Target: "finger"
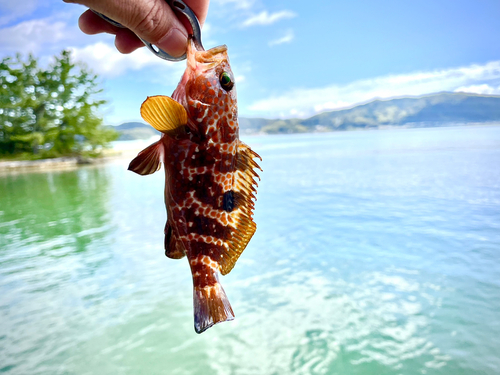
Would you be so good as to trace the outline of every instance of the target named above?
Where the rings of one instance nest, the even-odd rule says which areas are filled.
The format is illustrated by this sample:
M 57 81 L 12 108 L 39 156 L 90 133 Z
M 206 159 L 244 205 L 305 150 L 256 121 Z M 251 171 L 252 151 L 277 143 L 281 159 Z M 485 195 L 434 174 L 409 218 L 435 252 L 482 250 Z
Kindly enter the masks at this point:
M 163 0 L 152 0 L 134 1 L 112 0 L 107 1 L 97 0 L 71 0 L 71 2 L 77 2 L 85 5 L 107 16 L 128 28 L 142 38 L 155 45 L 174 56 L 179 56 L 184 53 L 187 45 L 187 32 L 185 28 L 173 12 L 169 5 Z M 95 23 L 87 26 L 94 31 L 99 28 Z M 118 32 L 115 28 L 114 33 Z
M 194 12 L 197 17 L 201 27 L 204 23 L 208 14 L 209 0 L 184 0 L 184 1 L 189 8 Z
M 206 18 L 208 10 L 209 0 L 184 0 L 187 6 L 195 13 L 196 17 L 199 21 L 200 27 L 202 27 Z M 190 22 L 185 15 L 181 14 L 174 6 L 174 13 L 177 17 L 184 27 L 189 33 L 193 32 Z
M 108 22 L 100 17 L 90 10 L 88 10 L 81 15 L 79 21 L 79 26 L 82 31 L 88 35 L 92 35 L 104 32 L 107 33 L 116 35 L 115 41 L 115 45 L 119 52 L 126 54 L 130 53 L 139 48 L 144 46 L 143 42 L 130 30 L 125 28 L 119 28 L 112 25 Z
M 83 32 L 86 34 L 91 35 L 102 33 L 116 34 L 119 29 L 100 17 L 96 14 L 90 10 L 86 10 L 80 17 L 78 23 L 81 30 Z
M 119 29 L 116 35 L 115 41 L 115 45 L 119 52 L 126 54 L 130 53 L 141 47 L 145 47 L 143 43 L 131 30 L 127 29 Z

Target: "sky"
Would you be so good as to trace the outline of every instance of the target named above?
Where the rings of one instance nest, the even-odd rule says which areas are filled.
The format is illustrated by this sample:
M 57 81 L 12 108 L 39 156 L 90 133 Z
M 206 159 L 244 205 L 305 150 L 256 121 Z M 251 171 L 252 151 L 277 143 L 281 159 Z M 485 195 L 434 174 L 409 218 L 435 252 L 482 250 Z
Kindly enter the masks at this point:
M 500 95 L 500 0 L 425 0 L 413 1 L 377 0 L 308 1 L 282 0 L 211 0 L 208 16 L 202 31 L 203 44 L 207 49 L 222 44 L 227 45 L 236 83 L 240 116 L 274 118 L 308 117 L 320 112 L 350 107 L 376 99 L 422 95 L 445 91 Z M 144 48 L 125 56 L 114 49 L 114 37 L 105 34 L 89 36 L 82 33 L 76 24 L 85 7 L 56 0 L 0 0 L 0 57 L 31 53 L 38 57 L 42 64 L 49 64 L 52 57 L 64 49 L 70 49 L 75 59 L 83 62 L 99 76 L 104 90 L 103 96 L 109 102 L 101 113 L 105 124 L 118 125 L 124 122 L 140 120 L 139 108 L 147 96 L 172 94 L 185 68 L 185 61 L 172 63 L 160 59 Z

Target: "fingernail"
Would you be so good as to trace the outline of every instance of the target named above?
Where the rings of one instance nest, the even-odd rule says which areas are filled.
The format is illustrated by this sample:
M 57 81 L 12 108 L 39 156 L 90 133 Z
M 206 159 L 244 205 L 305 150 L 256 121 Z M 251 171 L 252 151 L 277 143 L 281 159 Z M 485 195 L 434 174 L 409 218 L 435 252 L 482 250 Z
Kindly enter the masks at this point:
M 178 57 L 182 55 L 186 52 L 187 44 L 187 35 L 180 30 L 176 28 L 172 28 L 159 42 L 157 46 L 158 47 L 173 56 Z

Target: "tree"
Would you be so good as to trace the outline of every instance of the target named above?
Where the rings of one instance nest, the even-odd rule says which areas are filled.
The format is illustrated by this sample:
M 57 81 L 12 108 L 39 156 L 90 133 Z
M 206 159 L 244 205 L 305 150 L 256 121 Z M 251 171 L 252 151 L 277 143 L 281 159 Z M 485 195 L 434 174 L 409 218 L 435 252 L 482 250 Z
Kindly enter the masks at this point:
M 9 155 L 32 154 L 35 158 L 69 155 L 96 154 L 118 136 L 114 130 L 102 126 L 102 120 L 97 113 L 98 109 L 107 102 L 97 98 L 102 91 L 99 86 L 98 77 L 87 69 L 82 63 L 72 62 L 70 51 L 64 50 L 60 55 L 54 57 L 54 62 L 45 69 L 40 67 L 37 60 L 31 54 L 24 61 L 21 55 L 4 58 L 0 63 L 0 155 Z

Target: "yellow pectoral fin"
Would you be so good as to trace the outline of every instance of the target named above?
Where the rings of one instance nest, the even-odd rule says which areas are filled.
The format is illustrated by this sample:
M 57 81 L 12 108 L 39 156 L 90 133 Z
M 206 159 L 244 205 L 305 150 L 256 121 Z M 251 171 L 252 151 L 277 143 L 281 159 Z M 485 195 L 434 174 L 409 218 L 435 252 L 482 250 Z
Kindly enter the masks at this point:
M 141 115 L 145 121 L 146 121 L 157 130 L 163 133 L 168 133 L 173 131 L 182 126 L 187 124 L 187 113 L 184 107 L 178 102 L 167 96 L 153 96 L 147 98 L 141 106 Z

